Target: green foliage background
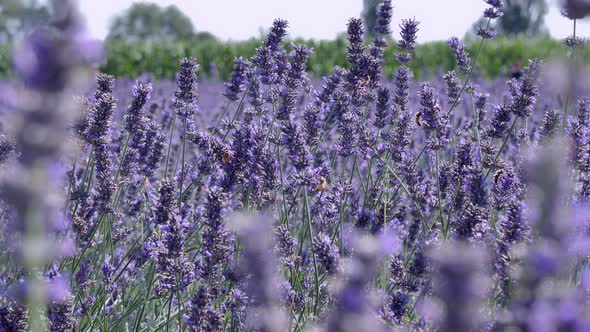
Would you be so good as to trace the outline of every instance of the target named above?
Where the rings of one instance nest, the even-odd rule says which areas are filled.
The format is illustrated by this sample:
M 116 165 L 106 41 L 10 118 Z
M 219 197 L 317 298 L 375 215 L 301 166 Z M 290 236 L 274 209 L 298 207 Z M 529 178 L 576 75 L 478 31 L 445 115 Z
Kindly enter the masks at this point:
M 238 56 L 249 57 L 255 54 L 256 48 L 262 43 L 258 38 L 239 42 L 221 42 L 214 39 L 204 38 L 189 42 L 136 42 L 110 41 L 105 46 L 105 60 L 101 68 L 104 72 L 121 77 L 136 77 L 143 73 L 151 73 L 157 78 L 173 78 L 178 69 L 179 59 L 188 56 L 195 57 L 201 65 L 201 73 L 207 78 L 228 78 L 233 67 L 233 59 Z M 519 60 L 525 61 L 531 58 L 549 58 L 566 56 L 568 51 L 561 41 L 549 39 L 533 39 L 522 37 L 517 39 L 497 38 L 486 42 L 479 57 L 477 69 L 480 75 L 486 78 L 493 78 L 506 74 L 512 64 Z M 342 38 L 329 41 L 293 40 L 294 43 L 304 43 L 313 48 L 314 52 L 308 63 L 308 68 L 312 76 L 319 77 L 329 74 L 334 65 L 346 67 L 346 40 Z M 411 65 L 417 78 L 426 78 L 439 71 L 446 71 L 454 67 L 454 59 L 446 42 L 442 41 L 422 44 L 418 45 Z M 390 78 L 398 67 L 395 58 L 396 48 L 392 40 L 385 53 L 385 77 Z M 10 51 L 7 45 L 0 45 L 0 77 L 10 77 Z M 479 40 L 466 41 L 469 54 L 474 55 L 479 45 Z M 586 63 L 590 60 L 590 44 L 577 55 L 583 57 Z

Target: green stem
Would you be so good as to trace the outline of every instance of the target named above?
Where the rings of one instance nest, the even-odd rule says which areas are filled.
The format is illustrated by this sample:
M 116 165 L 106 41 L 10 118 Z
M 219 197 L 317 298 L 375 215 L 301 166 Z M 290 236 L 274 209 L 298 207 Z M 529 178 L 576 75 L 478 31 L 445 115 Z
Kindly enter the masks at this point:
M 506 146 L 509 139 L 518 121 L 519 117 L 515 117 L 510 128 L 508 133 L 504 139 L 502 144 L 499 150 L 496 154 L 492 162 L 492 164 L 486 174 L 486 179 L 490 174 L 499 157 L 503 151 Z
M 569 100 L 569 91 L 567 91 L 567 93 L 564 105 L 564 112 L 562 124 L 562 130 L 565 130 L 567 123 L 568 108 Z M 576 51 L 577 45 L 574 45 L 573 49 L 572 50 L 572 61 L 573 65 L 576 65 Z M 573 37 L 575 43 L 577 28 L 577 21 L 575 18 L 573 21 Z
M 185 173 L 185 155 L 186 141 L 187 119 L 185 116 L 183 119 L 183 124 L 182 145 L 181 166 L 181 174 L 179 186 L 179 196 L 178 201 L 179 215 L 181 214 L 182 208 L 183 186 L 184 179 Z
M 172 140 L 174 132 L 177 115 L 175 111 L 173 118 L 169 135 L 169 143 L 167 153 L 164 176 L 167 177 L 168 175 L 168 169 L 170 157 L 171 148 L 172 144 Z

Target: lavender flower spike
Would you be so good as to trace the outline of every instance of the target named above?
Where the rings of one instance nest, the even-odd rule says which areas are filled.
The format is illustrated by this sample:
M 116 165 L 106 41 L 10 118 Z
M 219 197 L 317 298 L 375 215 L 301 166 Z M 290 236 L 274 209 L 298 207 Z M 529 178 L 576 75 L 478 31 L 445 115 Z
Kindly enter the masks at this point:
M 471 61 L 465 49 L 465 44 L 456 37 L 452 37 L 448 42 L 449 46 L 450 46 L 451 50 L 455 56 L 456 62 L 462 72 L 468 72 L 471 67 Z

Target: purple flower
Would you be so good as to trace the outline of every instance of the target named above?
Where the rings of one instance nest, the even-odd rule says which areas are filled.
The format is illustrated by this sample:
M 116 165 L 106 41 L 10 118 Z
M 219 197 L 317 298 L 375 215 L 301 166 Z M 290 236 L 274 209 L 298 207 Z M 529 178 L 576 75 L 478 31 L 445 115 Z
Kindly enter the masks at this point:
M 393 101 L 397 106 L 397 111 L 400 116 L 407 114 L 407 105 L 409 101 L 409 86 L 412 79 L 413 75 L 409 68 L 403 65 L 396 71 L 395 78 L 395 88 L 394 92 Z M 395 114 L 392 114 L 393 121 L 395 121 Z
M 444 305 L 441 320 L 437 325 L 442 332 L 475 330 L 479 326 L 481 317 L 480 310 L 484 310 L 486 292 L 488 280 L 483 272 L 486 260 L 485 254 L 481 251 L 464 244 L 457 245 L 434 249 L 430 256 L 435 271 L 434 294 Z
M 430 136 L 429 143 L 428 143 L 431 148 L 436 150 L 442 148 L 444 143 L 448 118 L 441 108 L 438 102 L 435 90 L 430 83 L 426 82 L 421 84 L 421 89 L 419 93 L 420 99 L 420 111 L 419 116 L 421 120 L 422 126 Z
M 12 303 L 11 304 L 0 306 L 0 331 L 13 332 L 23 332 L 28 331 L 28 325 L 29 317 L 27 308 L 24 306 Z
M 574 19 L 580 19 L 584 18 L 590 14 L 590 3 L 585 0 L 562 0 L 562 14 L 568 18 L 573 20 Z
M 319 234 L 314 237 L 313 242 L 313 251 L 319 263 L 325 270 L 328 274 L 332 274 L 336 273 L 339 269 L 339 250 L 337 246 L 333 243 L 329 235 L 325 234 Z
M 177 85 L 177 89 L 175 93 L 172 102 L 176 112 L 181 118 L 190 118 L 197 113 L 198 109 L 196 102 L 197 102 L 197 84 L 198 86 L 197 77 L 199 66 L 194 58 L 182 58 L 180 64 L 180 70 L 177 75 L 176 81 Z
M 245 60 L 241 57 L 236 57 L 234 60 L 234 67 L 230 79 L 224 83 L 225 91 L 223 95 L 232 101 L 237 101 L 239 98 L 239 94 L 243 92 L 248 84 L 248 76 L 247 78 L 248 67 L 250 66 L 249 62 Z
M 539 94 L 538 86 L 537 85 L 542 65 L 542 61 L 534 59 L 529 61 L 529 65 L 524 70 L 522 82 L 514 79 L 509 82 L 510 91 L 513 98 L 510 107 L 512 112 L 519 117 L 528 117 L 532 112 L 536 102 L 536 98 Z
M 485 39 L 491 39 L 495 37 L 496 37 L 497 33 L 496 31 L 491 29 L 480 27 L 478 27 L 476 31 L 476 34 L 482 38 Z
M 467 52 L 466 52 L 464 43 L 456 37 L 452 37 L 448 42 L 449 46 L 450 46 L 451 50 L 455 57 L 457 65 L 458 65 L 462 72 L 468 72 L 471 68 L 471 60 Z
M 405 64 L 409 63 L 411 60 L 412 55 L 411 55 L 415 48 L 419 22 L 414 19 L 403 19 L 400 27 L 401 31 L 400 32 L 401 38 L 396 45 L 403 51 L 400 53 L 396 54 L 396 58 L 400 63 Z
M 305 141 L 303 134 L 298 126 L 295 122 L 288 120 L 290 121 L 283 121 L 281 127 L 282 133 L 282 143 L 288 148 L 288 155 L 297 171 L 301 171 L 311 164 L 311 155 Z
M 202 251 L 204 262 L 202 269 L 202 276 L 205 277 L 213 273 L 217 265 L 226 261 L 231 255 L 233 251 L 233 247 L 231 242 L 232 238 L 224 226 L 223 219 L 228 198 L 227 193 L 223 192 L 221 188 L 217 187 L 212 187 L 207 191 L 205 210 L 204 229 L 202 235 Z
M 7 160 L 9 155 L 14 149 L 14 145 L 12 141 L 5 135 L 0 133 L 0 164 Z
M 346 74 L 346 70 L 345 70 L 337 66 L 333 68 L 333 75 L 323 78 L 323 84 L 321 92 L 315 92 L 315 98 L 314 102 L 317 106 L 326 105 L 331 102 L 335 92 L 339 85 L 342 79 Z
M 181 218 L 177 213 L 178 208 L 176 203 L 178 194 L 177 196 L 176 188 L 172 180 L 163 180 L 160 185 L 160 195 L 155 223 L 159 227 L 154 236 L 155 246 L 153 256 L 156 263 L 159 281 L 154 287 L 156 294 L 161 295 L 167 292 L 174 294 L 179 291 L 184 291 L 189 284 L 195 279 L 194 266 L 189 260 L 184 251 L 184 247 L 187 227 Z
M 388 88 L 379 88 L 377 95 L 377 102 L 375 106 L 376 109 L 374 122 L 373 123 L 377 129 L 381 129 L 385 127 L 389 123 L 388 119 L 392 111 L 390 110 L 389 103 L 390 96 Z
M 486 8 L 484 11 L 483 17 L 486 18 L 491 19 L 495 19 L 503 16 L 504 13 L 501 11 L 493 7 L 488 7 L 490 8 Z
M 494 8 L 499 9 L 505 8 L 502 0 L 484 0 L 485 2 Z
M 460 95 L 459 94 L 461 89 L 460 84 L 454 71 L 449 71 L 448 73 L 443 76 L 443 78 L 445 81 L 447 88 L 447 95 L 449 98 L 449 104 L 453 105 L 455 102 L 459 103 L 460 99 L 459 100 Z
M 288 21 L 280 19 L 275 19 L 271 28 L 264 42 L 264 46 L 269 47 L 272 51 L 276 51 L 276 50 L 285 37 L 287 33 Z
M 212 331 L 220 331 L 222 326 L 222 315 L 214 309 L 211 304 L 211 297 L 204 286 L 200 286 L 194 294 L 192 295 L 188 309 L 188 313 L 184 315 L 185 320 L 191 332 Z
M 576 48 L 580 47 L 584 45 L 586 41 L 582 38 L 575 36 L 577 37 L 571 36 L 567 36 L 563 41 L 564 45 L 571 48 Z
M 375 29 L 375 33 L 386 35 L 391 34 L 390 26 L 392 14 L 392 5 L 391 0 L 382 0 L 379 4 L 377 11 L 377 17 Z

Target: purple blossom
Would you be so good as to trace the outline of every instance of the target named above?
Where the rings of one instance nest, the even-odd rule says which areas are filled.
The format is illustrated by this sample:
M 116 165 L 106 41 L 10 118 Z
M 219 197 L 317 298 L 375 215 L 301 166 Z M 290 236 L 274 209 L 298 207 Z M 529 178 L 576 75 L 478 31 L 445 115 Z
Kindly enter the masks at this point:
M 448 42 L 452 52 L 455 56 L 456 62 L 458 66 L 462 72 L 468 72 L 471 68 L 471 60 L 467 52 L 466 52 L 464 43 L 456 37 L 452 37 Z

